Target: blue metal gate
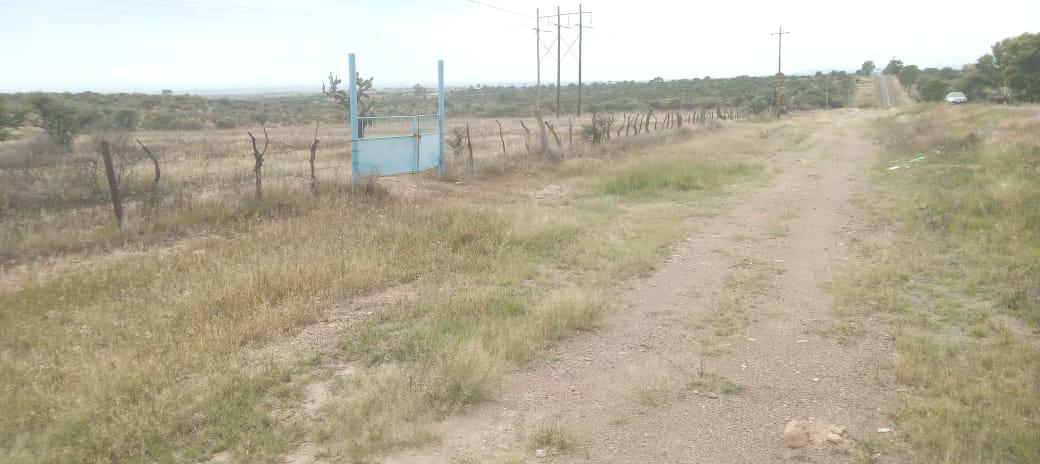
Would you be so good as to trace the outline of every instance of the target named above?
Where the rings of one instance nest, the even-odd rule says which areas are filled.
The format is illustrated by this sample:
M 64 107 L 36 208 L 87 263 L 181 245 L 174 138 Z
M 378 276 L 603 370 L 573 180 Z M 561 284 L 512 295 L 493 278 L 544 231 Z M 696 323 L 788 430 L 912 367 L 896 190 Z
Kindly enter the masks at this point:
M 437 167 L 441 176 L 445 175 L 444 146 L 445 109 L 443 61 L 438 61 L 438 113 L 406 116 L 359 117 L 357 113 L 357 95 L 355 54 L 349 54 L 350 85 L 350 102 L 352 177 L 352 183 L 356 184 L 362 176 L 381 176 L 420 172 Z

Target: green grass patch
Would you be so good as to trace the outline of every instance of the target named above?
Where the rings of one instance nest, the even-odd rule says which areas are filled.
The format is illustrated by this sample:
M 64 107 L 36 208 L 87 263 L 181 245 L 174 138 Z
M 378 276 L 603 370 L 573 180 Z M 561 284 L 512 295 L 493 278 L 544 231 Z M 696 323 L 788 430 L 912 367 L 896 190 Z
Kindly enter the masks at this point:
M 708 164 L 692 162 L 652 162 L 650 163 L 625 169 L 600 182 L 597 189 L 600 193 L 612 195 L 629 195 L 716 189 L 738 177 L 745 177 L 761 172 L 762 168 L 757 165 L 739 163 L 729 164 Z

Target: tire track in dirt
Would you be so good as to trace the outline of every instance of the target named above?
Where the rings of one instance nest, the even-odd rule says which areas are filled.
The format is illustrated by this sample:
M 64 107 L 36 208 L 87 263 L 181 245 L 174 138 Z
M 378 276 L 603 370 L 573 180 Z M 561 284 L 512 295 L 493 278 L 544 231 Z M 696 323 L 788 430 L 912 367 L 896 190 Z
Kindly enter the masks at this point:
M 824 334 L 837 323 L 832 299 L 822 288 L 837 268 L 853 258 L 845 246 L 863 223 L 849 202 L 870 146 L 854 135 L 863 112 L 826 113 L 813 116 L 821 131 L 813 146 L 803 152 L 778 153 L 772 161 L 784 168 L 771 185 L 730 198 L 719 216 L 698 220 L 696 231 L 652 277 L 626 282 L 622 310 L 609 318 L 601 330 L 578 336 L 556 347 L 538 365 L 505 378 L 499 398 L 439 424 L 440 444 L 387 456 L 380 463 L 481 462 L 520 458 L 530 462 L 851 462 L 878 440 L 877 427 L 889 427 L 887 416 L 893 397 L 890 363 L 894 355 L 890 340 L 882 330 L 868 325 L 854 344 L 844 344 Z M 791 450 L 783 447 L 784 424 L 793 418 L 845 426 L 849 441 Z M 573 450 L 539 457 L 528 447 L 530 434 L 551 425 L 575 437 Z M 720 393 L 719 383 L 742 386 L 744 392 Z

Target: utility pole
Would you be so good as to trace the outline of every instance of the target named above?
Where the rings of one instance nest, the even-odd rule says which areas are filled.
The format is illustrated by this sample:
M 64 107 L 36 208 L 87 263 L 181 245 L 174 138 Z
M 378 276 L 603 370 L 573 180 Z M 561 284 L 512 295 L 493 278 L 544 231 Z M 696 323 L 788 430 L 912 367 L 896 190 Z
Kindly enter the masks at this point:
M 537 108 L 541 110 L 541 95 L 540 91 L 541 75 L 541 61 L 555 54 L 557 75 L 556 86 L 556 109 L 557 117 L 561 116 L 562 110 L 561 94 L 562 90 L 562 68 L 563 58 L 568 55 L 576 57 L 578 64 L 578 117 L 581 113 L 583 82 L 582 70 L 583 60 L 583 29 L 592 29 L 584 19 L 585 14 L 591 16 L 591 12 L 584 11 L 579 4 L 579 11 L 564 13 L 558 5 L 556 15 L 549 14 L 545 16 L 540 16 L 540 10 L 536 8 L 536 29 L 537 87 Z M 546 43 L 541 40 L 540 32 L 552 32 L 548 29 L 543 31 L 540 27 L 543 20 L 546 21 L 547 26 L 556 26 L 555 51 L 552 47 L 553 43 Z M 576 35 L 569 33 L 567 38 L 563 36 L 563 29 L 572 30 L 576 28 L 571 22 L 574 15 L 578 15 Z M 568 25 L 564 26 L 562 22 L 566 18 Z M 577 55 L 572 51 L 577 45 Z M 564 41 L 567 45 L 567 49 L 563 49 Z
M 541 55 L 540 22 L 541 21 L 539 9 L 536 8 L 536 25 L 535 29 L 536 33 L 536 54 L 537 68 L 536 91 L 536 111 L 541 112 L 541 90 L 540 85 Z
M 562 58 L 561 54 L 562 50 L 562 37 L 561 33 L 562 25 L 560 21 L 561 15 L 560 7 L 558 5 L 557 22 L 557 68 L 556 97 L 556 115 L 559 119 L 561 110 L 560 106 L 561 84 L 561 62 Z
M 577 115 L 580 119 L 581 114 L 582 92 L 582 42 L 583 22 L 582 18 L 583 16 L 581 4 L 579 4 L 578 43 L 578 90 L 577 111 Z
M 781 26 L 777 33 L 771 33 L 770 35 L 778 35 L 778 68 L 776 78 L 776 106 L 777 118 L 779 118 L 781 114 L 782 102 L 782 84 L 783 76 L 781 70 L 782 48 L 782 35 L 791 33 L 788 31 L 784 31 Z

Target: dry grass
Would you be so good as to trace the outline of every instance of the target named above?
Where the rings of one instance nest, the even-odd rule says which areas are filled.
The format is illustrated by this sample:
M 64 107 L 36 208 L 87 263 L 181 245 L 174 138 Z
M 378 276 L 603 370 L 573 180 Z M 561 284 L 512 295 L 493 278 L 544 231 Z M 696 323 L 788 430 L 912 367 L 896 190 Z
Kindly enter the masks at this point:
M 308 213 L 320 205 L 305 196 L 311 182 L 308 161 L 314 126 L 270 127 L 271 146 L 264 162 L 265 199 L 253 200 L 253 160 L 245 129 L 215 130 L 182 132 L 154 131 L 98 134 L 80 139 L 73 153 L 61 154 L 37 132 L 0 145 L 0 244 L 0 264 L 30 264 L 34 259 L 64 254 L 104 250 L 128 241 L 146 246 L 184 235 L 220 233 L 228 227 L 274 216 L 295 216 Z M 447 130 L 470 126 L 474 156 L 474 172 L 499 174 L 535 168 L 525 146 L 521 120 L 534 132 L 529 143 L 537 141 L 537 125 L 533 118 L 502 118 L 502 136 L 494 119 L 451 120 Z M 321 195 L 326 198 L 342 192 L 350 175 L 349 128 L 327 125 L 320 127 L 316 174 Z M 129 174 L 121 187 L 129 226 L 122 236 L 115 230 L 104 174 L 89 169 L 90 163 L 99 163 L 96 146 L 101 139 L 112 141 L 113 151 L 126 157 Z M 550 136 L 550 147 L 572 158 L 657 141 L 669 135 L 636 136 L 610 148 L 591 146 L 582 139 L 582 124 L 589 122 L 587 118 L 545 120 L 556 127 L 562 147 Z M 153 174 L 152 167 L 134 141 L 139 139 L 161 158 L 160 204 L 150 221 L 147 205 Z M 470 176 L 467 150 L 455 155 L 450 149 L 447 155 L 453 178 Z
M 108 220 L 101 204 L 44 204 L 31 216 L 17 208 L 3 211 L 21 219 L 3 232 L 23 244 L 4 249 L 18 266 L 3 272 L 0 295 L 0 455 L 5 462 L 181 462 L 202 460 L 224 450 L 243 461 L 272 461 L 302 439 L 326 443 L 334 457 L 350 458 L 433 440 L 425 424 L 493 395 L 499 376 L 537 355 L 543 348 L 577 331 L 592 329 L 611 305 L 615 283 L 629 275 L 649 271 L 670 246 L 689 232 L 683 219 L 694 213 L 688 205 L 743 179 L 750 170 L 725 168 L 730 163 L 752 164 L 760 157 L 803 140 L 800 128 L 780 125 L 766 144 L 757 140 L 761 127 L 752 124 L 658 137 L 587 150 L 591 157 L 569 157 L 561 163 L 510 162 L 515 175 L 480 174 L 465 178 L 472 195 L 437 194 L 450 186 L 422 181 L 430 195 L 388 196 L 378 188 L 352 193 L 334 176 L 322 178 L 323 194 L 313 198 L 303 189 L 273 185 L 263 203 L 239 200 L 249 188 L 248 159 L 232 133 L 218 132 L 191 141 L 178 134 L 140 134 L 155 149 L 174 159 L 205 159 L 205 164 L 170 165 L 165 225 L 116 240 L 58 230 L 41 246 L 24 246 L 30 230 L 61 229 L 61 215 L 80 218 L 75 224 L 104 228 Z M 419 303 L 399 311 L 387 311 L 357 324 L 327 351 L 294 353 L 280 362 L 257 365 L 250 354 L 302 326 L 320 321 L 329 308 L 351 299 L 407 283 L 420 291 Z M 693 191 L 666 185 L 636 198 L 597 191 L 600 178 L 623 178 L 647 162 L 715 172 L 718 180 Z M 281 418 L 273 412 L 299 407 L 306 383 L 325 377 L 328 364 L 346 362 L 354 368 L 332 381 L 332 400 L 320 408 L 321 422 Z M 547 182 L 565 181 L 575 190 L 564 199 L 515 201 L 516 191 L 537 191 Z M 177 179 L 187 175 L 212 176 L 205 182 L 226 183 L 228 195 L 211 195 Z M 294 173 L 303 153 L 271 156 L 271 173 Z M 41 260 L 84 240 L 92 253 Z M 284 129 L 286 140 L 310 141 L 306 128 Z M 56 184 L 42 183 L 30 188 L 49 191 Z M 757 148 L 745 148 L 752 136 Z
M 540 428 L 531 434 L 528 439 L 529 443 L 529 447 L 533 450 L 541 449 L 552 455 L 564 454 L 572 450 L 575 446 L 575 438 L 559 424 L 551 424 Z
M 858 108 L 879 107 L 876 84 L 872 77 L 856 77 L 856 87 L 853 100 L 853 105 Z
M 898 380 L 914 389 L 897 416 L 899 429 L 924 462 L 982 463 L 987 462 L 1034 462 L 1040 451 L 1040 370 L 1036 334 L 1040 326 L 1040 180 L 1040 118 L 991 106 L 956 107 L 924 105 L 878 120 L 877 131 L 885 147 L 876 166 L 876 177 L 881 186 L 872 200 L 879 227 L 892 232 L 894 239 L 859 245 L 871 265 L 849 273 L 833 287 L 848 318 L 867 314 L 880 315 L 894 324 L 899 354 L 895 367 Z

